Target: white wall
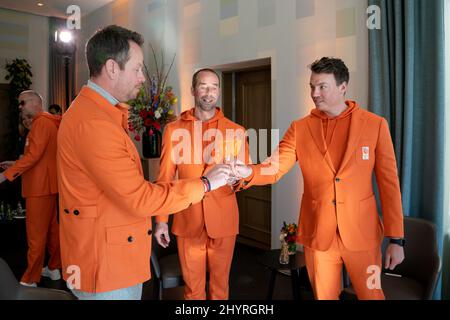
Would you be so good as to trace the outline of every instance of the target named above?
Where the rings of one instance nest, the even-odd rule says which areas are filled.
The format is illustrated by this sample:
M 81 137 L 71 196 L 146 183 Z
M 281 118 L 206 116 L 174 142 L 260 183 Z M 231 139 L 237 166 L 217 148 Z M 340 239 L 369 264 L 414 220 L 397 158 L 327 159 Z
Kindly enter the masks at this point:
M 348 97 L 357 100 L 364 108 L 368 104 L 368 31 L 366 27 L 367 0 L 140 0 L 118 0 L 86 17 L 82 22 L 82 44 L 96 28 L 115 23 L 131 28 L 143 34 L 146 41 L 165 48 L 167 59 L 175 52 L 177 56 L 176 68 L 169 79 L 179 96 L 182 111 L 191 107 L 193 102 L 190 93 L 190 83 L 192 74 L 198 67 L 215 66 L 263 58 L 272 58 L 272 127 L 279 129 L 282 136 L 293 120 L 307 115 L 313 107 L 309 95 L 309 71 L 306 66 L 321 56 L 340 56 L 348 64 L 351 74 Z M 283 221 L 297 222 L 300 197 L 304 190 L 299 168 L 295 168 L 273 187 L 272 198 L 272 247 L 279 247 L 278 234 Z M 84 58 L 79 55 L 78 88 L 87 80 Z M 146 61 L 150 63 L 150 53 L 146 46 Z
M 5 79 L 6 72 L 5 68 L 5 60 L 11 61 L 16 58 L 25 58 L 31 65 L 33 74 L 32 81 L 33 81 L 32 88 L 41 94 L 44 99 L 44 108 L 47 108 L 49 85 L 48 87 L 49 78 L 48 74 L 49 66 L 49 22 L 47 17 L 39 16 L 0 8 L 0 83 L 9 83 Z

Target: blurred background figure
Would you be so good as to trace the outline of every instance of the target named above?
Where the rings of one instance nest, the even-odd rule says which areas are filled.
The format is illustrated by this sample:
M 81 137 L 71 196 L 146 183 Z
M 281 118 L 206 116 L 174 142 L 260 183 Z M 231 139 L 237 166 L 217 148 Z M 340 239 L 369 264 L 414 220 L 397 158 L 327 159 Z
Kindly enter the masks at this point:
M 0 184 L 6 180 L 13 181 L 23 174 L 22 189 L 22 194 L 26 201 L 26 225 L 28 248 L 27 260 L 28 266 L 21 280 L 21 284 L 27 286 L 36 286 L 42 275 L 58 281 L 61 277 L 59 269 L 61 268 L 59 238 L 59 229 L 57 221 L 57 197 L 58 193 L 56 171 L 56 142 L 57 132 L 62 117 L 43 112 L 42 103 L 42 97 L 36 92 L 32 90 L 26 90 L 19 95 L 19 106 L 22 118 L 23 127 L 30 130 L 26 137 L 23 157 L 16 161 L 5 161 L 0 163 L 0 167 L 5 170 L 0 175 Z M 43 268 L 46 246 L 50 254 L 48 267 Z
M 57 115 L 62 115 L 62 108 L 57 104 L 51 104 L 48 109 L 50 114 Z
M 19 115 L 19 122 L 18 126 L 19 138 L 16 150 L 16 157 L 20 159 L 23 156 L 25 147 L 26 138 L 30 129 L 31 129 L 32 119 L 24 119 L 22 112 L 20 112 Z

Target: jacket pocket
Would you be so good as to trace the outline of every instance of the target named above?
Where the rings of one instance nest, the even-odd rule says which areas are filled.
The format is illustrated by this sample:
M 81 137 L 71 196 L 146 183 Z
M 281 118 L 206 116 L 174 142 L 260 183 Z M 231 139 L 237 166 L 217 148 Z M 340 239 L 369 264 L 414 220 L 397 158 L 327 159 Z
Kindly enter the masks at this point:
M 78 266 L 82 272 L 83 282 L 95 288 L 95 270 L 97 263 L 98 246 L 97 239 L 97 232 L 96 223 L 98 215 L 98 210 L 97 206 L 81 206 L 65 207 L 62 204 L 60 214 L 60 227 L 61 257 L 65 267 L 72 265 Z
M 379 217 L 376 203 L 376 199 L 374 195 L 373 195 L 368 198 L 361 200 L 359 204 L 359 226 L 361 233 L 369 239 L 378 239 L 382 230 L 382 226 L 381 221 Z
M 301 209 L 299 227 L 299 236 L 308 237 L 312 237 L 316 234 L 318 215 L 318 201 L 308 197 L 303 194 L 301 204 Z
M 107 227 L 106 231 L 107 253 L 108 268 L 113 274 L 122 275 L 137 273 L 136 275 L 144 273 L 149 267 L 150 250 L 151 240 L 151 226 L 146 218 L 144 221 L 122 226 Z
M 231 193 L 230 195 L 218 197 L 214 202 L 213 206 L 214 210 L 212 211 L 215 215 L 220 216 L 221 220 L 220 229 L 221 234 L 227 235 L 236 234 L 239 232 L 239 210 L 238 206 L 237 199 L 234 193 Z M 227 186 L 229 191 L 231 189 Z
M 97 206 L 76 206 L 72 208 L 71 208 L 70 212 L 74 214 L 77 218 L 81 219 L 88 218 L 97 218 L 98 216 L 98 211 Z

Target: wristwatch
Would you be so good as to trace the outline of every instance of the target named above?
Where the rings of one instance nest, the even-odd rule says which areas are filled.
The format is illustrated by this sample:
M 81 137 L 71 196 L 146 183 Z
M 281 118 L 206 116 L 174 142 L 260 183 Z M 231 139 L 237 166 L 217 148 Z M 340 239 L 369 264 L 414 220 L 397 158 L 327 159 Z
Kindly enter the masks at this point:
M 201 179 L 204 185 L 205 189 L 205 193 L 210 192 L 211 190 L 211 186 L 210 182 L 208 178 L 204 176 L 201 176 Z
M 404 245 L 405 247 L 406 241 L 404 238 L 398 239 L 392 239 L 392 238 L 388 241 L 391 242 L 389 243 L 396 244 L 403 247 Z

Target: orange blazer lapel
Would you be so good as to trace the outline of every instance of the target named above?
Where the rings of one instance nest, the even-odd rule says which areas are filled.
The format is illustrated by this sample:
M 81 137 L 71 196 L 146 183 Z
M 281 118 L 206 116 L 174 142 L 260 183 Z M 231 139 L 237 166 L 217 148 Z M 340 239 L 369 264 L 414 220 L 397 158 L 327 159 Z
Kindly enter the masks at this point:
M 353 155 L 358 143 L 363 132 L 364 127 L 366 126 L 367 118 L 362 110 L 356 110 L 352 115 L 347 146 L 341 165 L 339 169 L 339 174 L 344 169 L 347 163 L 350 159 L 352 155 Z

